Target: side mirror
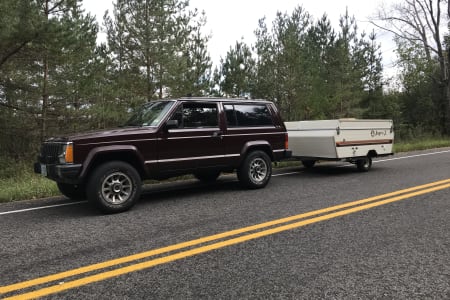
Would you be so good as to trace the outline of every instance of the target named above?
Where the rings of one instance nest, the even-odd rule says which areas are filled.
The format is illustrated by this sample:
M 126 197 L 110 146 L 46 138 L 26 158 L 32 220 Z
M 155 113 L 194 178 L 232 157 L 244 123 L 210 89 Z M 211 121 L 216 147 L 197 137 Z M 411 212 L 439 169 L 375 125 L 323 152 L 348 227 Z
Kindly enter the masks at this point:
M 178 120 L 175 120 L 171 119 L 173 120 L 168 120 L 165 125 L 166 130 L 172 129 L 174 128 L 178 128 L 179 124 L 178 125 Z

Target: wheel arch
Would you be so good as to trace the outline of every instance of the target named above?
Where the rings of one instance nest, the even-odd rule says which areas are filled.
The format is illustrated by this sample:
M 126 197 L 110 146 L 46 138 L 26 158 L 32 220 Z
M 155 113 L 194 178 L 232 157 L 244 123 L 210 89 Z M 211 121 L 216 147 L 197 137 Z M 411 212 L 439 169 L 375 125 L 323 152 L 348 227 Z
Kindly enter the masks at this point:
M 369 151 L 368 150 L 367 157 L 372 158 L 377 157 L 378 155 L 377 151 L 373 149 Z
M 274 157 L 271 145 L 268 141 L 260 140 L 262 141 L 255 141 L 247 142 L 242 149 L 240 163 L 242 163 L 247 155 L 251 152 L 254 151 L 258 150 L 263 151 L 268 155 L 272 162 L 273 160 L 274 162 Z
M 83 167 L 80 176 L 84 181 L 89 175 L 93 169 L 102 164 L 111 161 L 120 161 L 125 162 L 129 164 L 134 167 L 142 178 L 146 177 L 147 173 L 144 165 L 144 161 L 142 157 L 134 146 L 123 146 L 119 147 L 115 146 L 106 146 L 92 149 L 86 158 L 85 162 L 83 163 Z

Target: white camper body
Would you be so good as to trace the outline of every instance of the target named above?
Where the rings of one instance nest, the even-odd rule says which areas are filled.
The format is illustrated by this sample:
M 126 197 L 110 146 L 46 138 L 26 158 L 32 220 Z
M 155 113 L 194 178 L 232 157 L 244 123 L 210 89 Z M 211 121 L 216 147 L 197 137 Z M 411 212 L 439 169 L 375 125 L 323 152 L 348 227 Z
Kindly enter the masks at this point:
M 361 171 L 366 171 L 370 169 L 373 157 L 391 155 L 393 154 L 393 145 L 394 137 L 393 124 L 392 120 L 372 120 L 350 119 L 338 119 L 334 120 L 306 121 L 285 122 L 288 133 L 289 141 L 289 147 L 292 152 L 292 157 L 302 160 L 303 164 L 308 167 L 312 167 L 317 160 L 345 160 L 356 164 Z

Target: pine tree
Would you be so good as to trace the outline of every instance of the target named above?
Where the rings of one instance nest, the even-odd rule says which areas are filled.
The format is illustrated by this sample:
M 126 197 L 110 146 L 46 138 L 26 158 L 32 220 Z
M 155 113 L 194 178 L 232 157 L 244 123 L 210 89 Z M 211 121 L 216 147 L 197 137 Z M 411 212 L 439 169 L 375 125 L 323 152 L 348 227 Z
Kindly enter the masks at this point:
M 308 75 L 308 80 L 310 83 L 310 88 L 308 93 L 309 107 L 308 114 L 304 116 L 307 119 L 324 119 L 332 117 L 332 100 L 335 94 L 334 78 L 332 78 L 333 70 L 333 66 L 337 36 L 333 29 L 327 16 L 323 15 L 310 29 L 305 39 L 305 59 L 308 63 L 305 71 Z
M 285 14 L 278 12 L 276 17 L 272 24 L 271 32 L 269 32 L 264 19 L 260 20 L 259 27 L 256 31 L 257 41 L 255 46 L 257 54 L 257 68 L 254 94 L 272 100 L 276 102 L 286 120 L 299 119 L 304 118 L 308 108 L 306 95 L 309 88 L 305 76 L 305 64 L 307 60 L 304 55 L 303 42 L 311 24 L 311 16 L 300 6 L 295 8 L 291 15 Z
M 97 31 L 97 26 L 91 16 L 84 16 L 80 8 L 80 1 L 56 1 L 42 0 L 33 2 L 32 10 L 29 16 L 34 16 L 32 29 L 34 38 L 7 60 L 1 67 L 1 98 L 0 102 L 5 109 L 1 116 L 2 122 L 7 129 L 1 133 L 22 137 L 19 143 L 9 143 L 9 149 L 15 149 L 16 145 L 20 144 L 21 150 L 16 153 L 35 153 L 29 148 L 38 147 L 39 141 L 54 134 L 76 129 L 75 124 L 86 124 L 79 119 L 90 117 L 82 111 L 87 109 L 93 100 L 89 97 L 91 88 L 96 84 L 90 80 L 90 69 L 93 62 Z M 19 12 L 21 7 L 15 7 Z
M 278 88 L 276 80 L 276 63 L 274 59 L 276 55 L 275 46 L 275 42 L 268 29 L 265 18 L 259 19 L 258 27 L 255 31 L 256 41 L 254 48 L 256 53 L 255 79 L 254 80 L 253 89 L 251 92 L 252 96 L 256 98 L 265 98 L 277 102 L 278 96 Z
M 50 69 L 49 78 L 49 90 L 51 96 L 49 100 L 49 108 L 53 111 L 58 113 L 57 119 L 50 118 L 51 122 L 49 126 L 54 127 L 53 132 L 63 129 L 66 131 L 77 131 L 90 128 L 90 110 L 96 100 L 93 96 L 93 92 L 99 84 L 96 81 L 96 42 L 98 27 L 94 17 L 83 14 L 79 7 L 71 7 L 59 20 L 60 32 L 52 44 L 50 52 L 53 56 L 49 65 Z
M 108 35 L 108 43 L 114 60 L 113 77 L 120 89 L 127 92 L 121 97 L 123 101 L 141 102 L 186 92 L 199 94 L 198 86 L 193 90 L 195 85 L 205 80 L 211 62 L 206 51 L 207 37 L 201 36 L 200 30 L 204 23 L 203 19 L 197 20 L 198 11 L 188 11 L 188 0 L 136 0 L 128 1 L 118 0 L 114 7 L 113 18 L 106 14 L 104 20 Z M 174 80 L 184 76 L 181 82 Z M 181 83 L 189 87 L 176 86 Z M 126 103 L 131 106 L 136 103 Z
M 362 46 L 363 42 L 364 32 L 359 39 L 358 35 L 357 26 L 355 18 L 350 16 L 347 10 L 340 20 L 339 25 L 340 29 L 335 47 L 335 53 L 333 64 L 333 78 L 332 80 L 335 84 L 335 95 L 333 98 L 333 118 L 348 117 L 359 117 L 362 113 L 359 107 L 360 102 L 362 101 L 363 87 L 362 79 L 365 71 L 365 62 L 363 58 L 363 54 L 364 50 Z
M 249 97 L 251 89 L 251 82 L 254 75 L 254 67 L 255 63 L 250 49 L 243 41 L 239 42 L 237 40 L 233 49 L 231 46 L 226 55 L 225 59 L 221 59 L 221 65 L 219 73 L 220 79 L 217 83 L 220 87 L 221 91 L 227 96 L 232 97 Z
M 369 37 L 369 41 L 367 41 L 364 59 L 367 63 L 367 70 L 364 78 L 363 79 L 365 95 L 362 102 L 362 105 L 365 110 L 364 117 L 369 118 L 392 118 L 391 106 L 386 100 L 390 99 L 383 96 L 383 81 L 382 74 L 383 70 L 382 63 L 382 58 L 380 49 L 380 45 L 376 45 L 376 35 L 373 30 Z
M 194 20 L 190 26 L 188 39 L 183 50 L 179 52 L 178 58 L 173 61 L 177 64 L 171 64 L 172 76 L 168 83 L 167 93 L 172 97 L 185 96 L 204 96 L 208 95 L 211 88 L 212 75 L 211 70 L 212 63 L 207 48 L 209 36 L 204 36 L 201 31 L 206 23 L 206 17 L 204 12 L 202 12 L 200 18 Z

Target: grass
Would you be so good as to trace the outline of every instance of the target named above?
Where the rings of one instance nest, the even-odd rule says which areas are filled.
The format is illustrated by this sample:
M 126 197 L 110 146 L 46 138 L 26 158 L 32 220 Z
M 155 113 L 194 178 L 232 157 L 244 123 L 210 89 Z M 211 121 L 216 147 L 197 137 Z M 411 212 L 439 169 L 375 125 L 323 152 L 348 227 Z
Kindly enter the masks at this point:
M 60 194 L 55 182 L 33 173 L 32 167 L 31 163 L 28 171 L 23 165 L 16 169 L 13 175 L 6 178 L 0 178 L 0 202 L 8 202 L 27 199 L 34 199 L 58 195 Z
M 419 140 L 405 141 L 394 143 L 394 151 L 395 153 L 412 151 L 419 150 L 424 150 L 429 149 L 446 147 L 450 147 L 450 138 L 424 138 Z
M 2 168 L 0 171 L 0 202 L 8 202 L 29 199 L 35 199 L 52 196 L 60 195 L 55 182 L 33 173 L 32 167 L 32 163 L 21 163 L 23 164 L 9 163 L 0 159 L 0 164 Z M 445 147 L 450 147 L 450 138 L 424 138 L 419 140 L 396 142 L 394 145 L 394 153 Z M 297 162 L 288 161 L 279 163 L 277 167 L 284 167 L 291 166 Z

